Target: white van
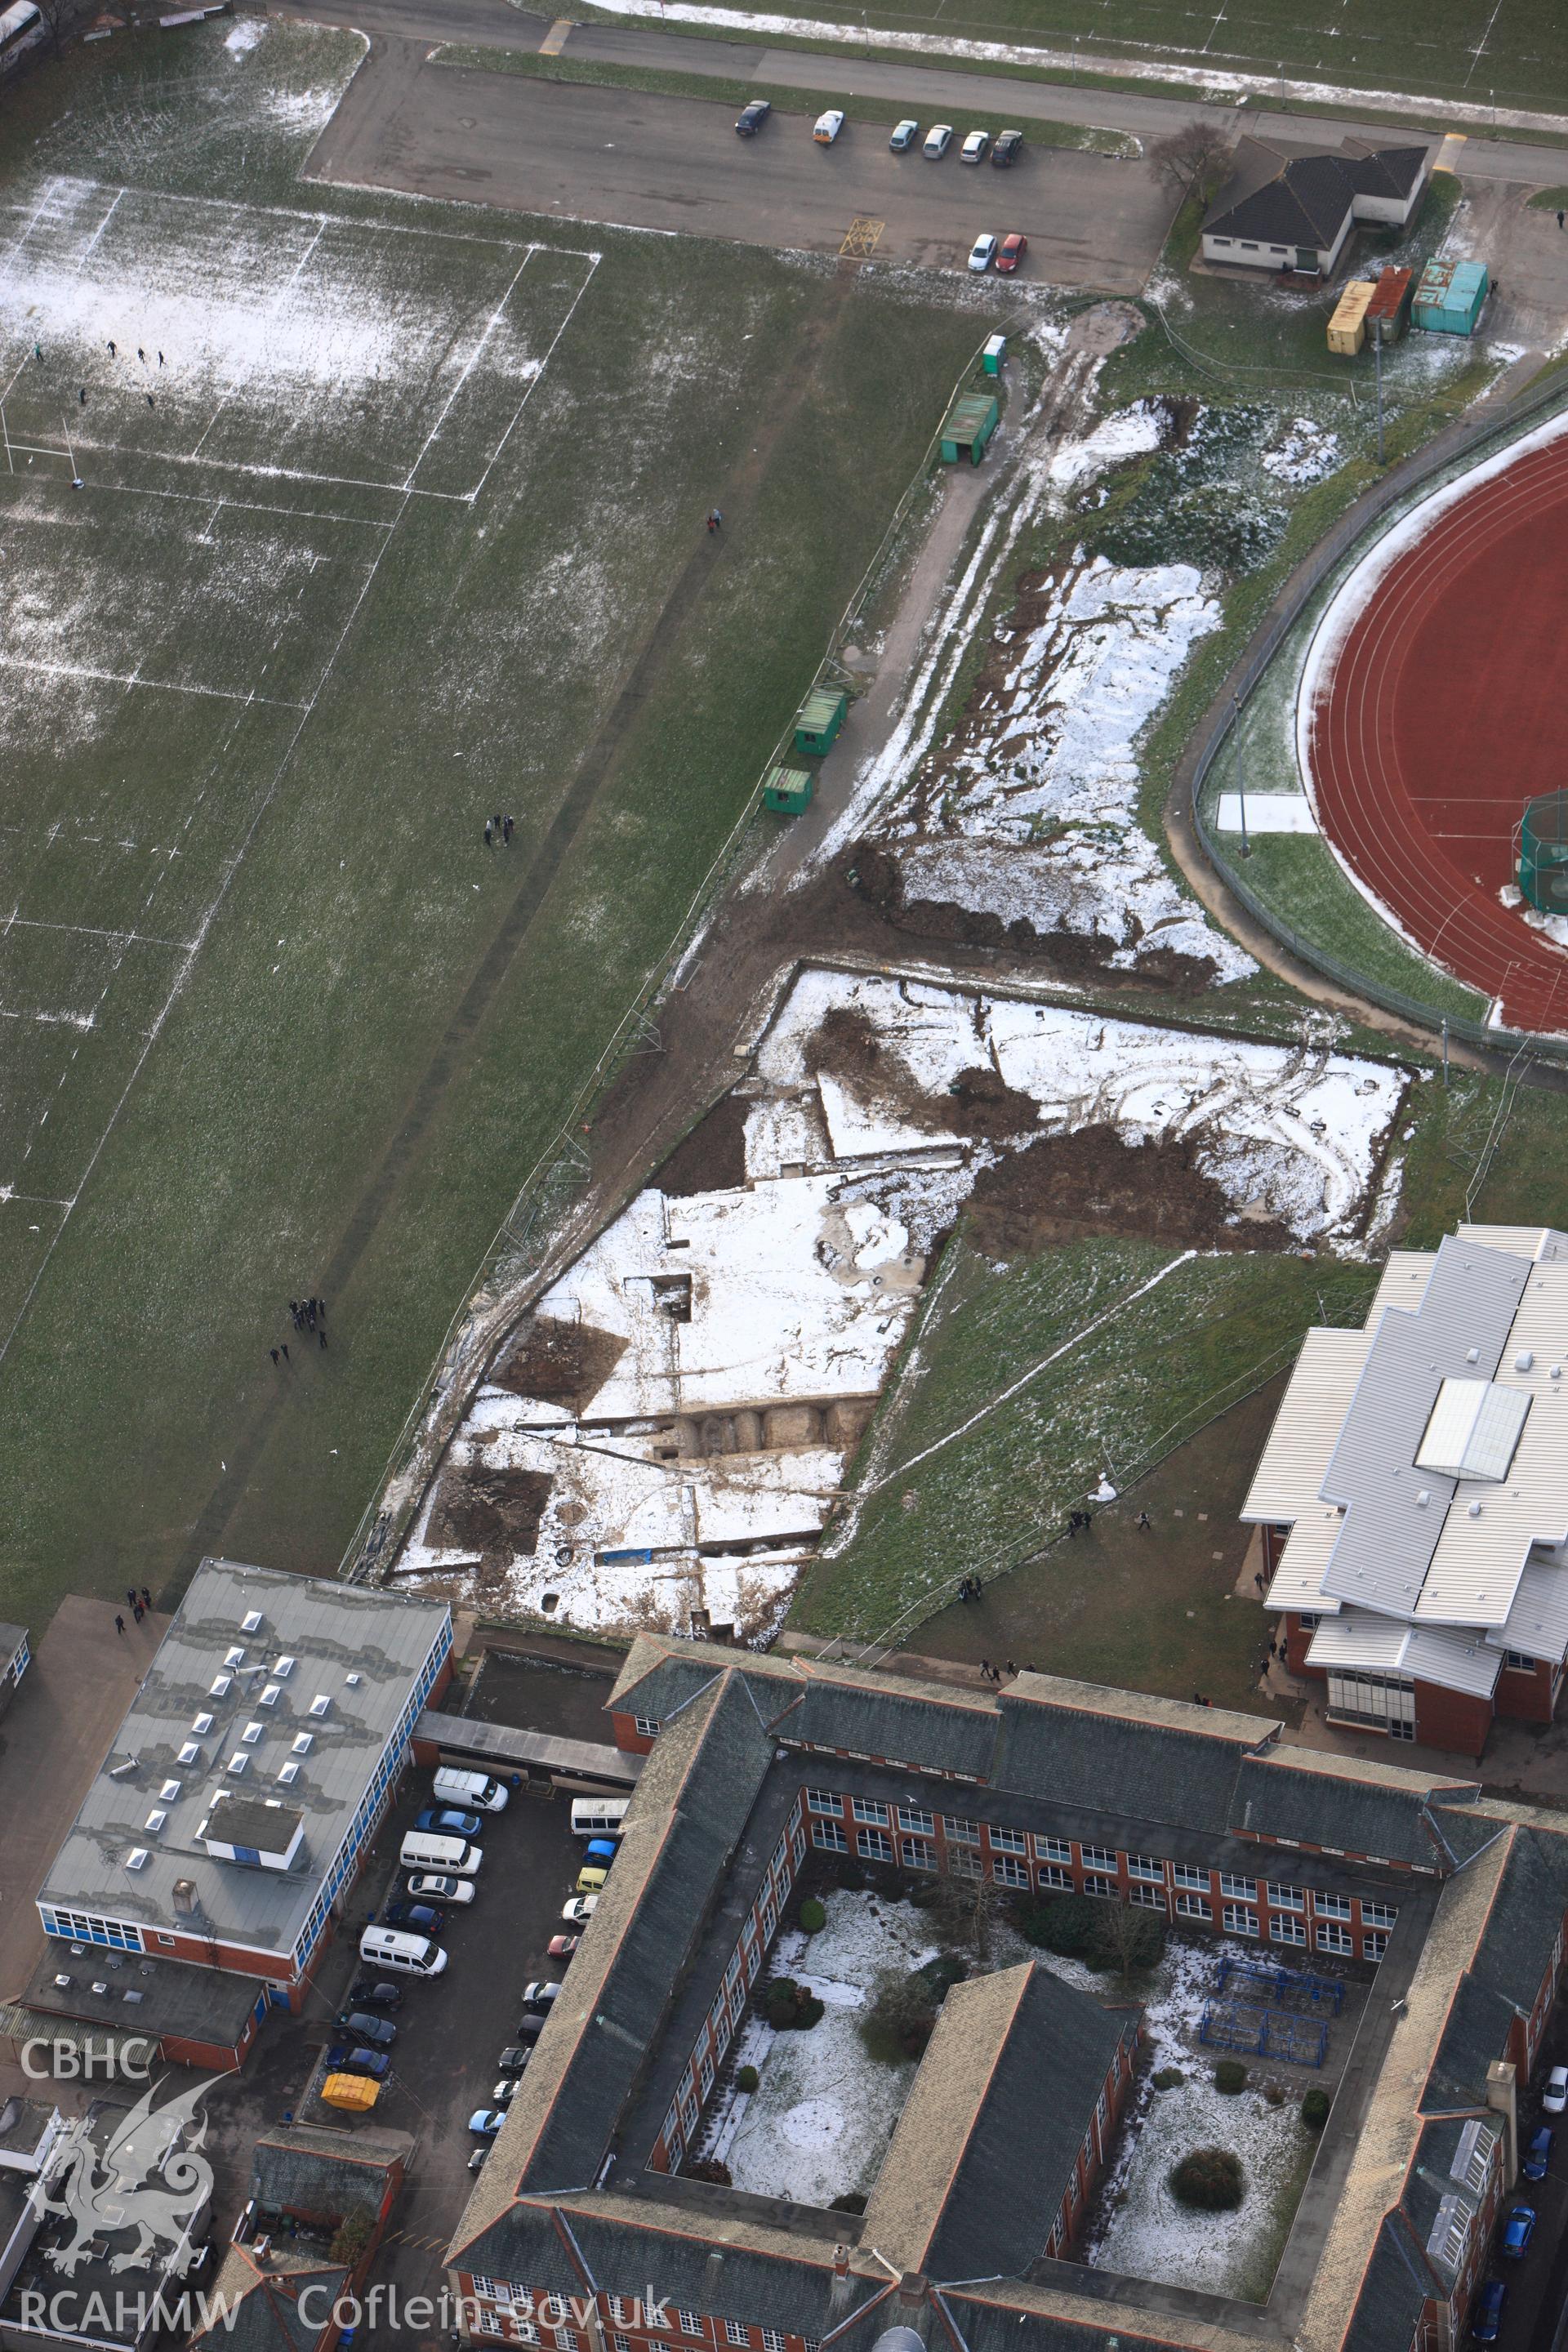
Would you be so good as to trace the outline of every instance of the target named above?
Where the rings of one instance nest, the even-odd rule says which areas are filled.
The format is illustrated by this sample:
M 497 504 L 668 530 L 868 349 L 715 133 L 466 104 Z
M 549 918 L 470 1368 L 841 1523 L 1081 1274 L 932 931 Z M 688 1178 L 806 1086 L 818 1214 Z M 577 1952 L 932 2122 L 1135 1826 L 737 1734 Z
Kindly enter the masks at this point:
M 359 1946 L 360 1958 L 370 1965 L 397 1971 L 429 1976 L 438 1975 L 447 1968 L 447 1952 L 425 1937 L 372 1924 L 362 1932 Z
M 471 1876 L 478 1873 L 483 1860 L 483 1849 L 460 1838 L 412 1832 L 405 1834 L 400 1850 L 400 1864 L 406 1869 Z
M 442 1767 L 434 1773 L 434 1794 L 437 1801 L 465 1809 L 499 1812 L 506 1808 L 509 1790 L 496 1780 L 480 1772 Z
M 571 1810 L 571 1827 L 574 1834 L 586 1837 L 620 1835 L 629 1800 L 592 1797 L 574 1800 Z

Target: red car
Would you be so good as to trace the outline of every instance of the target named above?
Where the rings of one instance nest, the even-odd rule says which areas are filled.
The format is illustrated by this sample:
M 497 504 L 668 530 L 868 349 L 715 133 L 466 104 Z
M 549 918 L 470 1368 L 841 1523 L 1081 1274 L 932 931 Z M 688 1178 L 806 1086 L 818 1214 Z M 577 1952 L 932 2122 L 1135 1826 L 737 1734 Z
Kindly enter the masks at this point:
M 1014 232 L 1005 237 L 995 257 L 994 268 L 998 272 L 1012 273 L 1018 268 L 1026 249 L 1027 240 L 1024 234 Z
M 551 1938 L 547 1948 L 549 1957 L 552 1959 L 567 1959 L 574 1953 L 581 1938 L 575 1935 L 561 1934 Z

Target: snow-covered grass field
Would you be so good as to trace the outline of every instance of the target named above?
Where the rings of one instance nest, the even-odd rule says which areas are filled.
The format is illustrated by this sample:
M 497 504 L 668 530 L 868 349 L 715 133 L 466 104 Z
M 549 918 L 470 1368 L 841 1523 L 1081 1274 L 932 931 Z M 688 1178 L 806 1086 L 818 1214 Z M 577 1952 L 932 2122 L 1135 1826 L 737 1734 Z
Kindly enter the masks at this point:
M 67 1584 L 166 1583 L 205 1523 L 261 1555 L 330 1573 L 521 1178 L 670 940 L 913 470 L 974 329 L 916 284 L 837 287 L 830 270 L 757 254 L 741 274 L 713 244 L 595 231 L 301 180 L 301 168 L 364 53 L 361 38 L 271 19 L 75 47 L 6 89 L 9 142 L 0 173 L 0 540 L 5 766 L 0 777 L 0 1486 L 17 1612 L 43 1618 Z M 745 465 L 756 525 L 689 578 L 704 510 Z M 314 1289 L 333 1302 L 331 1349 L 274 1370 L 289 1296 Z M 660 663 L 619 719 L 620 690 L 664 614 Z M 510 849 L 486 853 L 483 821 L 501 810 L 517 820 Z

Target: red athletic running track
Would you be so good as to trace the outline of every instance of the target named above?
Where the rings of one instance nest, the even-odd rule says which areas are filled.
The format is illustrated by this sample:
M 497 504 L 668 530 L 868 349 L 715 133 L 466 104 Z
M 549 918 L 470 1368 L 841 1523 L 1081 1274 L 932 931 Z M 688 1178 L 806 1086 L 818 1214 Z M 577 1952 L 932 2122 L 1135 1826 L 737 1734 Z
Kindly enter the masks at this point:
M 1568 1031 L 1568 954 L 1499 901 L 1499 887 L 1513 880 L 1513 830 L 1529 796 L 1568 784 L 1568 434 L 1491 477 L 1443 512 L 1378 583 L 1315 692 L 1309 751 L 1320 820 L 1341 857 L 1411 937 L 1445 969 L 1500 1003 L 1504 1025 L 1529 1032 Z

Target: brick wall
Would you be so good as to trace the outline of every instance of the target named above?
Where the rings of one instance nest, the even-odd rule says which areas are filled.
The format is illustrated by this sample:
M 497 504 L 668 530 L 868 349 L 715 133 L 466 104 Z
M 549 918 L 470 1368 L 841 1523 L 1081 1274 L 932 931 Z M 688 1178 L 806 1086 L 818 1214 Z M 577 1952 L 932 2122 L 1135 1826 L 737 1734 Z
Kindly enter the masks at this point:
M 1492 1699 L 1454 1692 L 1417 1679 L 1415 1685 L 1415 1738 L 1421 1744 L 1472 1757 L 1479 1757 L 1494 1717 Z
M 469 2334 L 477 2340 L 502 2341 L 542 2347 L 543 2352 L 595 2352 L 595 2330 L 605 2352 L 821 2352 L 816 2341 L 734 2318 L 644 2302 L 639 2294 L 619 2295 L 607 2290 L 564 2298 L 547 2294 L 524 2284 L 460 2271 L 454 2274 L 458 2295 L 470 2308 Z
M 1554 1668 L 1545 1661 L 1534 1661 L 1528 1668 L 1510 1665 L 1505 1662 L 1494 1693 L 1495 1714 L 1500 1717 L 1546 1723 L 1552 1721 L 1562 1677 L 1561 1664 Z

